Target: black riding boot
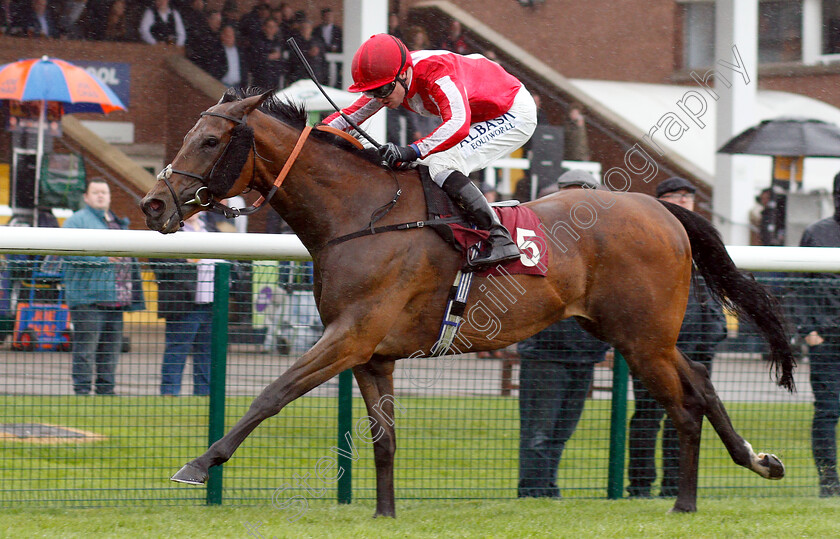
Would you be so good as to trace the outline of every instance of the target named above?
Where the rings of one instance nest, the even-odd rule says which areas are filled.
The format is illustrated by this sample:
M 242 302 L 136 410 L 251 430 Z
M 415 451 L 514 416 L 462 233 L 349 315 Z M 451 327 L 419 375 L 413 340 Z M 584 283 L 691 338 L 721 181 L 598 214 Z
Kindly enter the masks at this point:
M 484 242 L 485 246 L 474 259 L 469 262 L 470 267 L 477 269 L 520 258 L 520 251 L 512 239 L 507 229 L 502 225 L 497 216 L 479 189 L 462 172 L 452 171 L 444 182 L 441 189 L 467 214 L 471 222 L 475 224 L 479 229 L 490 231 L 490 237 Z

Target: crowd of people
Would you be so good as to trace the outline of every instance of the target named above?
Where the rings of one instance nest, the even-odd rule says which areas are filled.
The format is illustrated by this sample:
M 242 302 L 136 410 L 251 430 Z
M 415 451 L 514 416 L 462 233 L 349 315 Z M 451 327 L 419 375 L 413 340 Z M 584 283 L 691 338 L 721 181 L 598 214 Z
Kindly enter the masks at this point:
M 247 13 L 240 16 L 236 1 L 225 1 L 221 10 L 208 9 L 206 0 L 142 0 L 135 2 L 119 0 L 0 0 L 0 33 L 17 36 L 103 41 L 143 42 L 150 44 L 166 43 L 183 47 L 188 58 L 212 76 L 229 86 L 285 87 L 309 75 L 285 41 L 293 36 L 320 82 L 325 82 L 328 72 L 327 53 L 343 52 L 343 31 L 332 8 L 324 7 L 312 14 L 308 4 L 258 0 Z M 405 41 L 411 50 L 440 49 L 465 54 L 474 52 L 467 43 L 459 22 L 454 20 L 436 43 L 430 42 L 428 30 L 418 25 L 405 28 L 397 12 L 389 15 L 389 33 Z M 408 127 L 409 136 L 425 134 L 437 125 L 410 116 Z

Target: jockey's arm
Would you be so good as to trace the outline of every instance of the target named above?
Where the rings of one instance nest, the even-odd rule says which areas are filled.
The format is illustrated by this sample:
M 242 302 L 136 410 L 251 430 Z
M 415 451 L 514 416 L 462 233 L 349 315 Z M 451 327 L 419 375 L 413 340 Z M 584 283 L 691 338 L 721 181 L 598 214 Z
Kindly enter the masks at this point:
M 341 112 L 347 115 L 356 125 L 360 125 L 385 106 L 376 100 L 362 95 L 353 104 L 348 107 L 344 108 Z M 350 131 L 354 128 L 344 119 L 340 113 L 336 112 L 326 118 L 323 123 L 331 127 L 345 131 Z

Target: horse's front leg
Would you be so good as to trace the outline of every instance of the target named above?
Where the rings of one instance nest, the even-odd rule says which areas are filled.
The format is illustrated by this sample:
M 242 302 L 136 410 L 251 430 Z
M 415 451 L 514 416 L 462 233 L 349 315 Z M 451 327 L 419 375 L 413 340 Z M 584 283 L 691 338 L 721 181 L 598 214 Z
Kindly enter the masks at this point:
M 371 419 L 371 435 L 374 441 L 374 457 L 376 469 L 377 503 L 374 517 L 382 516 L 395 517 L 394 464 L 394 457 L 396 448 L 395 415 L 394 408 L 400 406 L 393 394 L 393 381 L 394 359 L 374 356 L 368 363 L 354 367 L 353 371 L 365 402 L 368 414 Z
M 379 340 L 354 326 L 336 323 L 329 326 L 320 340 L 283 374 L 263 390 L 255 399 L 246 413 L 223 438 L 217 441 L 202 455 L 187 464 L 171 477 L 173 481 L 191 484 L 201 484 L 207 480 L 210 467 L 226 462 L 245 439 L 263 420 L 280 412 L 284 406 L 343 371 L 368 361 Z

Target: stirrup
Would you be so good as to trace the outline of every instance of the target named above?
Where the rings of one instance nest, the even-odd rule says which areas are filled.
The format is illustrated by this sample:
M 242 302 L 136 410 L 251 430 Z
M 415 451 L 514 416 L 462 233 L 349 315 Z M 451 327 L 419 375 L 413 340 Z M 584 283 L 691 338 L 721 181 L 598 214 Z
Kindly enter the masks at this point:
M 521 254 L 519 248 L 512 242 L 505 245 L 492 247 L 486 255 L 482 256 L 481 253 L 467 262 L 467 266 L 472 269 L 483 269 L 490 266 L 515 260 L 520 258 Z

